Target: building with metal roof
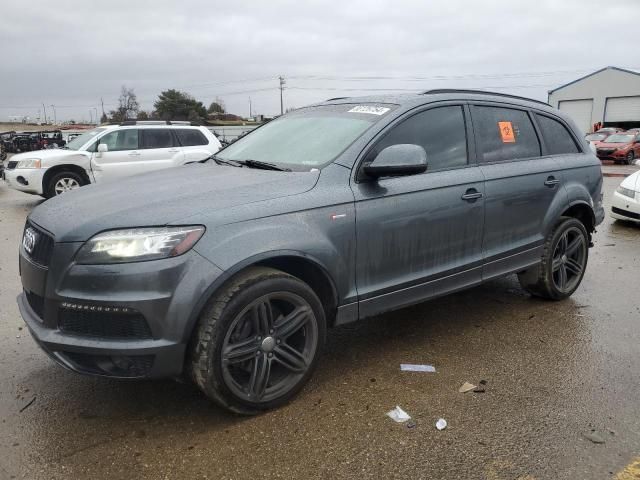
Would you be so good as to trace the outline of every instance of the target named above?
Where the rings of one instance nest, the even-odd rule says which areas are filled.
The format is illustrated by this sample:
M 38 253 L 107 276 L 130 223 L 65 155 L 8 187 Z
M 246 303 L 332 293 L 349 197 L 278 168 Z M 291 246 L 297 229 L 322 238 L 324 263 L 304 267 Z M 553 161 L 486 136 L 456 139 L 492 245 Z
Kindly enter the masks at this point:
M 584 133 L 592 132 L 595 124 L 605 126 L 627 128 L 640 127 L 640 72 L 612 66 L 608 66 L 549 91 L 548 96 L 548 103 L 572 117 Z

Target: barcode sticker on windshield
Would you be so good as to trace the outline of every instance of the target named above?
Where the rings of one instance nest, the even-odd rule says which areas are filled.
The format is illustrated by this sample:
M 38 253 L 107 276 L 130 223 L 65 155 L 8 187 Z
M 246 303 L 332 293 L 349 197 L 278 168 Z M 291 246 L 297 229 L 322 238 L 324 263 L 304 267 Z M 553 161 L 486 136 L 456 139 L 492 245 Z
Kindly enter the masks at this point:
M 391 109 L 386 107 L 382 107 L 370 106 L 361 105 L 352 108 L 347 113 L 362 113 L 378 115 L 383 115 Z

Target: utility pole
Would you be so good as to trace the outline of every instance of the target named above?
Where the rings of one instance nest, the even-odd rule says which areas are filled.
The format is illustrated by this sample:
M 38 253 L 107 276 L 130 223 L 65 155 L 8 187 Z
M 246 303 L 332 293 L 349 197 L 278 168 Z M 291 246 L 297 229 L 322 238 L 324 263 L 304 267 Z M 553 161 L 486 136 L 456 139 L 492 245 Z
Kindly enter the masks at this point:
M 93 107 L 93 108 L 95 112 L 95 124 L 98 125 L 99 125 L 98 115 L 98 111 L 97 107 Z
M 89 110 L 90 114 L 90 124 L 93 124 L 93 112 L 90 108 Z
M 52 107 L 54 114 L 54 124 L 57 124 L 57 118 L 56 114 L 55 105 L 51 104 L 53 105 L 49 105 Z
M 102 96 L 101 99 L 102 113 L 102 117 L 103 119 L 106 115 L 105 116 L 104 106 L 104 102 Z
M 286 82 L 283 76 L 281 74 L 279 77 L 280 98 L 281 116 L 284 112 L 283 103 L 283 94 L 284 86 Z
M 46 109 L 44 103 L 42 105 L 43 107 L 44 121 L 43 123 L 46 124 L 47 122 L 47 116 Z
M 251 119 L 252 115 L 252 105 L 251 98 L 249 95 L 249 116 Z

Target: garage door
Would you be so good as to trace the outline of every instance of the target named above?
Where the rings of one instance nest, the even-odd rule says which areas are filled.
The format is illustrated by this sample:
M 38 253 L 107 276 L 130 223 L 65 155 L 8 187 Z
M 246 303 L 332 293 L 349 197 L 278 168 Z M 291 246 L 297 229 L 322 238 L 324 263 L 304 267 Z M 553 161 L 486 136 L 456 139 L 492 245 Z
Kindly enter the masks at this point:
M 576 123 L 583 133 L 589 133 L 592 129 L 592 123 L 591 121 L 593 105 L 593 99 L 585 99 L 581 100 L 574 100 L 560 101 L 558 109 L 570 116 Z
M 629 97 L 611 97 L 607 99 L 605 113 L 605 122 L 624 122 L 631 121 L 640 122 L 640 96 L 631 96 Z

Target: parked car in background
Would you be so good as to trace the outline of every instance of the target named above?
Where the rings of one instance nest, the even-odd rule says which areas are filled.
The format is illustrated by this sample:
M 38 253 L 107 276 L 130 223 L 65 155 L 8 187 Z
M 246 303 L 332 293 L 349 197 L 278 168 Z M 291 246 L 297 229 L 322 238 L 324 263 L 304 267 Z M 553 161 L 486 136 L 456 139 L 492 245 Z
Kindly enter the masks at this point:
M 640 128 L 631 128 L 626 131 L 627 133 L 631 133 L 640 134 Z
M 71 141 L 72 140 L 81 135 L 83 134 L 78 132 L 74 132 L 72 133 L 68 133 L 67 136 L 67 142 Z
M 8 131 L 0 133 L 0 144 L 2 144 L 6 153 L 14 153 L 14 149 L 13 138 L 16 132 L 14 131 Z
M 27 193 L 36 194 L 49 198 L 90 183 L 98 183 L 106 181 L 120 181 L 127 176 L 204 160 L 220 149 L 220 143 L 206 127 L 192 126 L 187 122 L 141 122 L 129 121 L 122 124 L 95 128 L 70 141 L 65 148 L 44 150 L 16 155 L 8 162 L 4 174 L 5 180 L 10 187 Z
M 593 133 L 604 133 L 611 134 L 620 132 L 624 131 L 624 129 L 616 127 L 605 127 L 599 129 L 595 132 Z
M 640 134 L 626 133 L 617 133 L 608 136 L 605 140 L 601 142 L 597 145 L 596 152 L 597 156 L 602 160 L 613 160 L 618 163 L 632 164 L 635 158 L 640 157 Z
M 38 137 L 39 141 L 38 145 L 38 149 L 56 148 L 60 148 L 65 147 L 66 143 L 60 130 L 56 130 L 52 131 L 46 131 L 38 132 Z
M 12 148 L 12 152 L 16 153 L 33 151 L 39 149 L 39 140 L 35 134 L 31 132 L 16 132 L 11 139 L 13 147 Z
M 202 163 L 75 191 L 40 204 L 28 217 L 19 256 L 23 292 L 18 297 L 19 310 L 36 342 L 54 361 L 78 373 L 121 378 L 177 377 L 186 372 L 210 399 L 235 412 L 251 415 L 284 404 L 304 386 L 318 362 L 328 328 L 390 311 L 517 272 L 522 287 L 535 296 L 557 301 L 571 296 L 585 275 L 592 232 L 603 219 L 601 164 L 588 148 L 572 119 L 544 103 L 503 94 L 437 89 L 417 95 L 336 99 L 290 112 L 255 130 Z M 129 139 L 128 129 L 114 131 Z
M 640 223 L 640 171 L 637 171 L 624 179 L 620 185 L 615 191 L 611 200 L 611 216 L 616 219 Z
M 600 142 L 605 140 L 609 135 L 608 133 L 592 133 L 587 135 L 586 134 L 585 139 L 589 144 L 590 148 L 595 154 L 597 146 Z

